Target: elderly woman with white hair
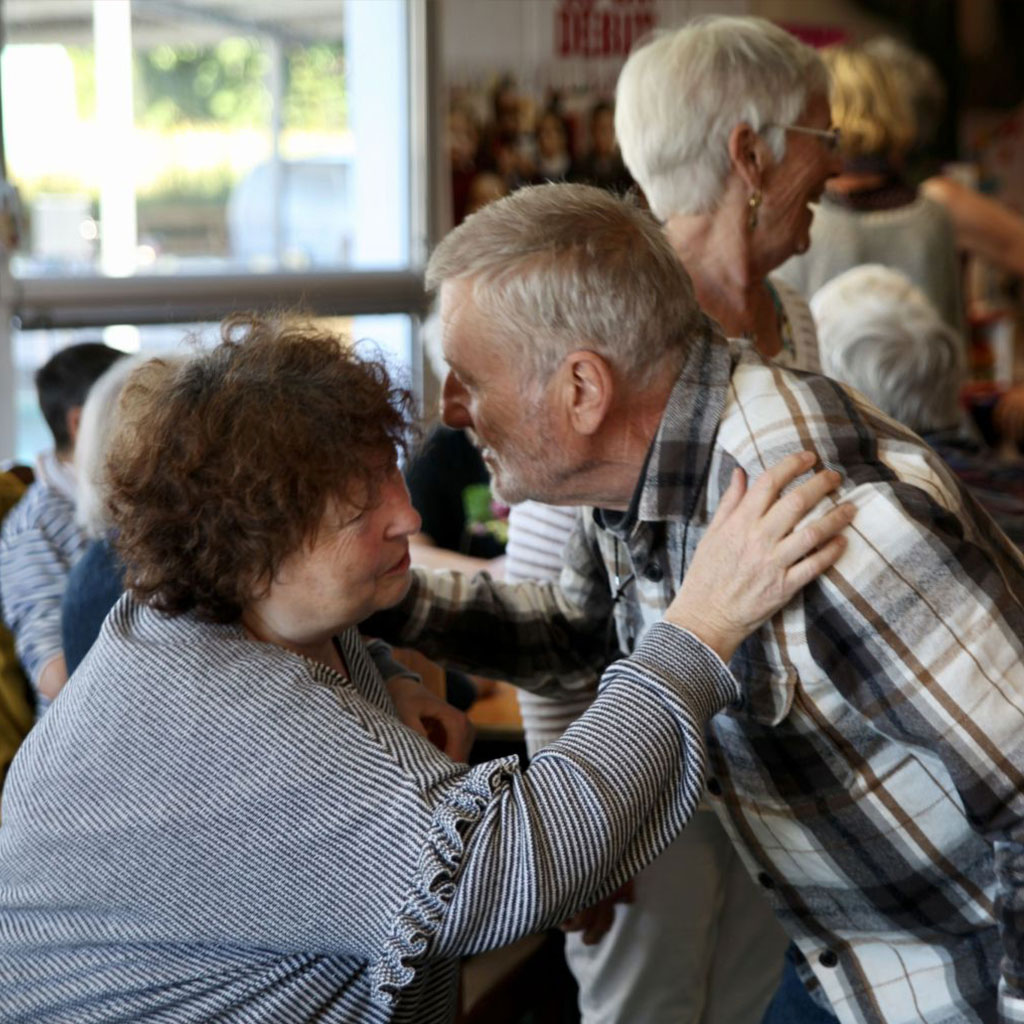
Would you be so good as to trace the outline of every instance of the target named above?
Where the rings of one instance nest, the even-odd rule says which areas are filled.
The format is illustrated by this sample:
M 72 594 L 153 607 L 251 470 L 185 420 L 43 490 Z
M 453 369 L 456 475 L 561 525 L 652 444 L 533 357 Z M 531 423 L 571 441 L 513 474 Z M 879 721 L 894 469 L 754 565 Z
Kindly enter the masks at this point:
M 870 264 L 852 268 L 823 286 L 810 301 L 818 329 L 823 369 L 830 376 L 852 387 L 888 415 L 921 436 L 929 444 L 1016 545 L 1024 551 L 1024 462 L 1020 458 L 1004 459 L 977 439 L 965 416 L 958 396 L 965 380 L 965 360 L 961 338 L 943 319 L 922 291 L 900 272 L 882 265 Z
M 819 370 L 817 341 L 807 304 L 796 291 L 770 276 L 781 263 L 810 245 L 811 205 L 821 198 L 827 177 L 838 172 L 838 134 L 832 129 L 826 68 L 815 51 L 775 25 L 755 17 L 705 17 L 656 37 L 631 55 L 620 74 L 616 95 L 615 128 L 623 158 L 693 282 L 699 304 L 732 337 L 746 337 L 766 357 L 798 369 Z M 583 1024 L 624 1024 L 639 1020 L 661 1024 L 740 1024 L 757 1021 L 777 984 L 786 939 L 712 812 L 703 810 L 664 854 L 638 877 L 617 908 L 607 900 L 568 922 L 567 958 L 579 984 Z M 525 502 L 511 510 L 505 577 L 556 576 L 573 519 L 566 510 Z M 520 703 L 531 752 L 554 740 L 588 704 L 587 695 L 560 704 L 521 692 Z
M 827 178 L 838 172 L 838 134 L 832 127 L 827 72 L 817 52 L 762 18 L 710 16 L 658 37 L 632 54 L 619 76 L 615 125 L 624 160 L 693 280 L 700 306 L 719 321 L 728 337 L 749 337 L 765 356 L 809 369 L 817 368 L 814 334 L 801 297 L 768 275 L 790 257 L 809 248 L 813 205 L 821 198 Z
M 90 543 L 69 574 L 61 609 L 61 629 L 68 675 L 74 671 L 94 642 L 104 618 L 123 592 L 123 569 L 109 541 L 109 517 L 105 507 L 105 459 L 115 420 L 115 411 L 122 388 L 133 371 L 148 359 L 144 355 L 119 360 L 94 384 L 83 407 L 75 453 L 75 472 L 78 483 L 75 517 Z

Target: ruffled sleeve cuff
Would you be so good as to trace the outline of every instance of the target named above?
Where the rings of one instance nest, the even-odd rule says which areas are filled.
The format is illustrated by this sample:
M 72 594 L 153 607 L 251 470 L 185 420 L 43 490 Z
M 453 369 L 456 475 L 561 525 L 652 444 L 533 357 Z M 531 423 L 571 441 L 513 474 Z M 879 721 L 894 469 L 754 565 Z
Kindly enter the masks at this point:
M 518 757 L 511 756 L 472 767 L 435 810 L 409 895 L 398 912 L 379 956 L 370 969 L 374 1001 L 386 1006 L 394 1006 L 405 988 L 411 984 L 444 920 L 453 899 L 469 836 L 505 780 L 520 772 Z

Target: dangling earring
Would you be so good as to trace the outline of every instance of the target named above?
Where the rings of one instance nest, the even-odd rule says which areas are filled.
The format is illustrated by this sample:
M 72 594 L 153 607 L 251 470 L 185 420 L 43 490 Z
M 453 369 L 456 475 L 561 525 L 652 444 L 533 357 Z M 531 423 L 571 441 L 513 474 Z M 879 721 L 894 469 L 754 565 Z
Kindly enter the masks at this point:
M 759 219 L 759 211 L 763 198 L 761 190 L 755 190 L 750 196 L 748 202 L 748 228 L 752 231 L 757 227 Z

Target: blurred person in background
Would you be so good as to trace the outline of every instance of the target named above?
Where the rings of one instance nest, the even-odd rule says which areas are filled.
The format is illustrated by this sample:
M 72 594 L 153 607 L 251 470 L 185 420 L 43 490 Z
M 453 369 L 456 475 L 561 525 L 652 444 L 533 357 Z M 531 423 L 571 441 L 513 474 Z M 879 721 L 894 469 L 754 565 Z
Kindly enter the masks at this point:
M 844 272 L 813 295 L 810 305 L 816 321 L 824 373 L 854 388 L 877 407 L 922 437 L 942 458 L 1018 548 L 1024 549 L 1024 459 L 1005 460 L 979 440 L 967 419 L 959 397 L 966 378 L 963 340 L 946 324 L 923 293 L 901 272 L 879 265 L 864 265 Z
M 101 343 L 86 342 L 69 346 L 52 357 L 36 374 L 36 386 L 43 415 L 54 438 L 55 450 L 39 455 L 35 482 L 6 518 L 0 536 L 0 602 L 5 620 L 15 638 L 17 655 L 35 691 L 38 711 L 44 711 L 66 683 L 67 672 L 62 649 L 60 607 L 69 571 L 88 546 L 88 540 L 75 518 L 76 481 L 73 460 L 83 404 L 93 383 L 124 354 Z
M 1009 294 L 1024 275 L 1024 218 L 1021 213 L 995 197 L 984 194 L 947 171 L 928 176 L 921 184 L 922 193 L 945 208 L 952 221 L 958 250 L 967 260 L 966 289 L 970 319 L 983 325 L 994 317 L 1006 316 L 1010 306 Z M 912 100 L 917 119 L 916 151 L 924 151 L 931 144 L 944 112 L 946 91 L 936 68 L 924 55 L 892 37 L 882 36 L 869 41 L 864 47 L 884 62 L 900 83 L 901 91 Z M 1024 440 L 1024 385 L 1016 381 L 996 401 L 992 414 L 992 424 L 1005 448 L 1014 449 Z M 1010 287 L 1001 295 L 999 275 L 1008 275 Z
M 555 109 L 548 109 L 541 112 L 535 126 L 535 138 L 536 154 L 534 160 L 533 182 L 537 183 L 565 180 L 569 174 L 571 162 L 566 124 L 560 114 Z
M 606 101 L 600 101 L 591 108 L 589 119 L 589 148 L 572 166 L 568 180 L 604 188 L 620 194 L 627 192 L 633 186 L 633 181 L 623 161 L 615 135 L 614 114 L 614 105 Z
M 950 326 L 963 336 L 966 325 L 961 271 L 957 253 L 953 223 L 947 210 L 905 177 L 906 156 L 916 144 L 918 129 L 913 96 L 907 95 L 888 61 L 869 48 L 851 45 L 828 47 L 821 52 L 830 72 L 832 117 L 840 133 L 843 172 L 830 180 L 815 214 L 809 250 L 791 259 L 780 271 L 780 276 L 806 296 L 812 295 L 828 281 L 854 266 L 867 263 L 884 264 L 901 270 L 922 290 Z
M 957 247 L 964 254 L 982 259 L 1000 269 L 1019 277 L 1024 277 L 1024 217 L 1005 203 L 982 193 L 947 173 L 940 171 L 926 176 L 921 183 L 921 191 L 946 209 L 952 220 Z M 883 63 L 896 81 L 898 92 L 910 101 L 914 114 L 916 130 L 912 155 L 925 153 L 932 144 L 944 113 L 946 104 L 946 89 L 937 69 L 925 55 L 891 36 L 878 36 L 864 44 L 864 50 Z
M 471 184 L 478 171 L 477 161 L 479 145 L 479 130 L 472 110 L 465 104 L 453 103 L 448 113 L 446 124 L 446 145 L 452 189 L 451 197 L 453 224 L 461 223 L 466 215 Z
M 87 546 L 69 573 L 61 604 L 61 632 L 67 674 L 72 675 L 93 644 L 108 613 L 124 592 L 124 567 L 117 555 L 112 541 L 110 516 L 107 508 L 108 488 L 106 466 L 110 441 L 116 425 L 120 394 L 131 374 L 154 356 L 136 356 L 116 361 L 93 385 L 83 406 L 74 457 L 76 488 L 75 520 L 87 540 Z M 166 353 L 159 357 L 163 365 L 177 366 L 188 357 Z

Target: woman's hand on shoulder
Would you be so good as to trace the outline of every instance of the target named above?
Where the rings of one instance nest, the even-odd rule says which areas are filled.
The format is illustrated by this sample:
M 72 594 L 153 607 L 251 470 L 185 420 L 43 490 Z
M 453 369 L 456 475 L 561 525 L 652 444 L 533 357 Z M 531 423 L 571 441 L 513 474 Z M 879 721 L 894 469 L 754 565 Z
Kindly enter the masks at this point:
M 803 452 L 787 457 L 763 473 L 748 491 L 744 473 L 737 469 L 696 552 L 679 591 L 665 615 L 665 620 L 692 632 L 726 661 L 749 634 L 789 602 L 801 589 L 834 564 L 845 549 L 845 539 L 838 534 L 852 521 L 856 509 L 848 503 L 837 504 L 814 521 L 796 527 L 841 482 L 838 472 L 822 470 L 781 498 L 781 491 L 815 464 L 814 452 Z

